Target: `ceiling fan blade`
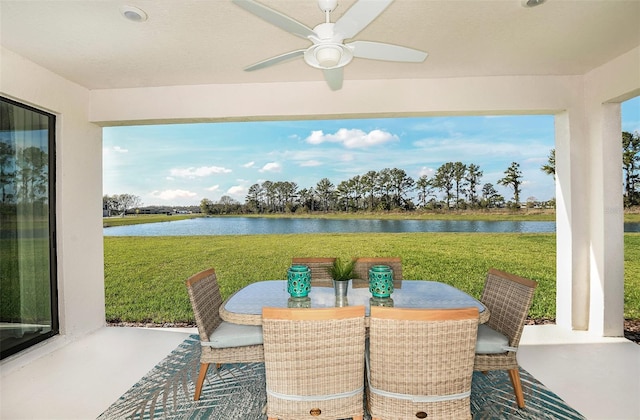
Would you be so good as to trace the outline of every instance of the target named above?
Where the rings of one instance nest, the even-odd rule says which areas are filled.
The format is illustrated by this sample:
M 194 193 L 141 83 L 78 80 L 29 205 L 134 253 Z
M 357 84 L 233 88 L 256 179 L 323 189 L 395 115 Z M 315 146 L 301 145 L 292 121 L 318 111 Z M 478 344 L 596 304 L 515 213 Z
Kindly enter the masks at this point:
M 355 41 L 345 45 L 353 50 L 353 57 L 388 61 L 411 62 L 423 62 L 426 58 L 428 54 L 422 51 L 405 47 L 385 43 L 365 41 Z
M 305 51 L 304 49 L 300 50 L 293 51 L 261 61 L 245 68 L 244 71 L 252 71 L 261 69 L 300 57 L 304 55 Z
M 336 68 L 325 70 L 323 70 L 324 77 L 330 89 L 334 91 L 338 90 L 342 88 L 343 80 L 343 67 Z
M 310 36 L 316 36 L 315 32 L 303 24 L 279 12 L 252 0 L 231 0 L 237 5 L 252 13 L 258 17 L 282 29 L 295 35 L 306 39 Z
M 394 0 L 358 0 L 352 7 L 348 9 L 342 17 L 335 22 L 334 31 L 343 35 L 345 39 L 352 38 L 367 26 L 381 14 Z

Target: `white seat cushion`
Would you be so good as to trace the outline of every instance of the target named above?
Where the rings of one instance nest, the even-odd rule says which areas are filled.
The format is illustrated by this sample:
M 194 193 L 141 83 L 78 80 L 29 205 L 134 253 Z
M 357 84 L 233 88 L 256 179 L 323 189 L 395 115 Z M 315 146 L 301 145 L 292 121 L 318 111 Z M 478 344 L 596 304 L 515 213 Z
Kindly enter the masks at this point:
M 246 325 L 241 325 L 223 321 L 210 336 L 210 342 L 201 342 L 201 346 L 209 346 L 215 348 L 225 348 L 246 346 L 263 344 L 262 326 Z
M 504 353 L 512 349 L 509 345 L 509 340 L 505 335 L 481 323 L 478 328 L 476 347 L 475 354 L 493 354 Z

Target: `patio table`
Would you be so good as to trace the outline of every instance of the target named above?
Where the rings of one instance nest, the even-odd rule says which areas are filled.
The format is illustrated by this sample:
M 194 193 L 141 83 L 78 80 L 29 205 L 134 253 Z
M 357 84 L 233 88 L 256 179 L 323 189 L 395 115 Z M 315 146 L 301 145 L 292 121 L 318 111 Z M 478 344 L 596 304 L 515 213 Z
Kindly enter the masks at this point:
M 262 307 L 280 307 L 285 308 L 298 305 L 303 299 L 292 300 L 287 290 L 287 280 L 269 280 L 252 283 L 239 290 L 229 297 L 220 307 L 220 315 L 223 320 L 237 324 L 254 325 L 261 325 Z M 394 308 L 416 308 L 439 309 L 469 307 L 477 307 L 479 311 L 479 322 L 484 324 L 489 318 L 489 311 L 481 302 L 464 292 L 450 285 L 441 282 L 421 280 L 403 280 L 401 288 L 395 289 L 391 296 Z M 304 305 L 314 308 L 336 307 L 336 299 L 333 287 L 323 287 L 313 286 Z M 373 299 L 368 288 L 356 288 L 350 287 L 347 296 L 348 305 L 364 305 L 368 317 L 370 304 L 388 305 L 391 301 Z

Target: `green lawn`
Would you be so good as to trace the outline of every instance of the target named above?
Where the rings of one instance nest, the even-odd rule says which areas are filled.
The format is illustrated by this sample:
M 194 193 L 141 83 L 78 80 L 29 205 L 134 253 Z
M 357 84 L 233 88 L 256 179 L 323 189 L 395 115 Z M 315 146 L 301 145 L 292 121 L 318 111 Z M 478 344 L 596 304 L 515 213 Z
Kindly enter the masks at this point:
M 430 279 L 449 283 L 479 298 L 487 270 L 494 267 L 536 280 L 539 284 L 530 313 L 533 318 L 555 318 L 555 234 L 409 233 L 351 233 L 340 234 L 266 235 L 167 237 L 105 237 L 105 269 L 106 315 L 108 321 L 145 322 L 175 322 L 194 321 L 184 282 L 188 276 L 209 267 L 215 267 L 224 298 L 247 284 L 260 280 L 285 278 L 292 256 L 340 257 L 345 258 L 360 256 L 401 256 L 403 260 L 403 274 L 405 279 Z M 640 318 L 640 234 L 625 234 L 625 318 Z

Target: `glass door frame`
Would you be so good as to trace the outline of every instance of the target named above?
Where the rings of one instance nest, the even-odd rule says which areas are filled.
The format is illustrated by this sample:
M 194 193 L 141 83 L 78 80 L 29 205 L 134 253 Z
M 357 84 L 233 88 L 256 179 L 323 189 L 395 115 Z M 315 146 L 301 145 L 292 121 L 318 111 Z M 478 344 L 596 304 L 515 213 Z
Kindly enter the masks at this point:
M 50 307 L 51 325 L 50 330 L 42 333 L 32 338 L 19 343 L 7 349 L 0 349 L 0 360 L 13 355 L 44 341 L 58 334 L 60 329 L 59 322 L 58 290 L 57 285 L 57 244 L 56 189 L 56 115 L 13 100 L 4 96 L 0 96 L 0 100 L 9 104 L 38 114 L 47 118 L 48 162 L 47 174 L 48 194 L 47 198 L 48 202 L 49 268 Z

